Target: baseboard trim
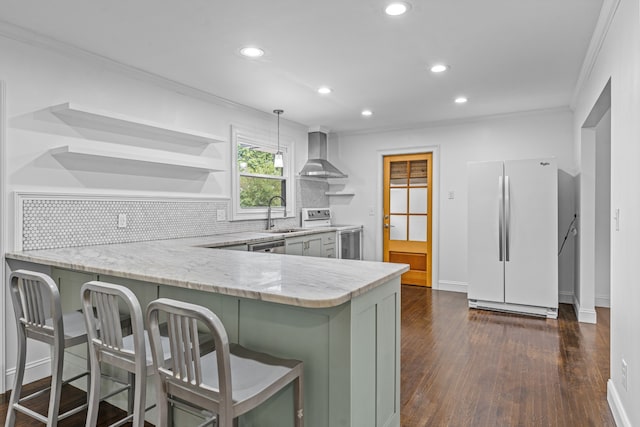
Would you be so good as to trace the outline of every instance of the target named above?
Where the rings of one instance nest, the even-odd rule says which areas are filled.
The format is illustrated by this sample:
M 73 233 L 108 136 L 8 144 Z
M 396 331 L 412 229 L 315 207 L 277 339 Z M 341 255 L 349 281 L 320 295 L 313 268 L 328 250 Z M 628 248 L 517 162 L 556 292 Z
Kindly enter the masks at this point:
M 574 300 L 574 296 L 573 292 L 561 291 L 560 291 L 558 297 L 559 295 L 559 300 L 558 298 L 559 303 L 572 304 L 573 306 Z
M 25 371 L 23 383 L 29 383 L 47 377 L 51 375 L 51 357 L 46 357 L 41 359 L 27 363 L 25 367 Z M 8 391 L 14 387 L 16 371 L 16 366 L 10 369 L 7 369 L 5 377 L 5 383 Z
M 574 308 L 578 321 L 583 323 L 587 323 L 596 324 L 597 321 L 597 317 L 595 309 L 585 309 L 580 306 L 580 302 L 574 294 L 573 302 Z
M 610 307 L 610 297 L 606 295 L 602 295 L 600 296 L 596 296 L 595 299 L 595 306 L 598 307 Z
M 489 301 L 470 299 L 468 301 L 469 308 L 476 309 L 480 309 L 515 313 L 535 316 L 544 317 L 551 319 L 557 319 L 558 311 L 557 307 L 555 308 L 520 305 L 521 304 L 503 303 Z
M 466 282 L 450 281 L 444 280 L 440 280 L 438 283 L 438 290 L 448 291 L 455 292 L 463 293 L 467 293 L 468 283 Z
M 632 425 L 623 406 L 619 395 L 617 391 L 614 383 L 612 379 L 607 380 L 607 400 L 610 409 L 614 418 L 615 422 L 618 427 L 632 427 Z

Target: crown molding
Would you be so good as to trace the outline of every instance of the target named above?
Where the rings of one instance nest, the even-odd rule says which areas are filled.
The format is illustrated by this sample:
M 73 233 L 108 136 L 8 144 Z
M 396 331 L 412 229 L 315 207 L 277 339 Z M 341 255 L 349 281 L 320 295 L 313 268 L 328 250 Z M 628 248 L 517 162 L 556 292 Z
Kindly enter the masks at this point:
M 575 110 L 579 96 L 590 77 L 610 28 L 615 15 L 620 4 L 620 0 L 604 0 L 599 16 L 582 65 L 570 104 L 571 111 Z
M 139 68 L 128 65 L 105 56 L 100 55 L 87 50 L 16 25 L 0 20 L 0 36 L 39 48 L 55 51 L 68 57 L 85 60 L 90 63 L 105 67 L 113 71 L 144 82 L 193 98 L 234 110 L 270 118 L 273 114 L 215 95 L 211 93 Z M 295 126 L 307 128 L 306 125 L 287 119 L 281 120 Z

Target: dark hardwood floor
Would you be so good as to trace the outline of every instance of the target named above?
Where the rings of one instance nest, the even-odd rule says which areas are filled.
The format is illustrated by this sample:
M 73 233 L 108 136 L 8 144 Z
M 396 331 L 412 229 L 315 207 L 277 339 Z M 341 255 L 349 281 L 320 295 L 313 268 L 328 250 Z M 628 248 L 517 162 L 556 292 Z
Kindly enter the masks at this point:
M 560 304 L 559 320 L 554 320 L 467 309 L 466 294 L 438 291 L 409 286 L 402 286 L 402 335 L 401 418 L 403 427 L 434 426 L 538 426 L 597 427 L 616 426 L 606 401 L 606 383 L 609 377 L 609 309 L 597 309 L 598 325 L 578 324 L 572 305 Z
M 598 309 L 598 326 L 577 323 L 572 306 L 561 304 L 559 320 L 552 320 L 467 309 L 466 294 L 437 291 L 411 286 L 402 286 L 402 348 L 401 411 L 403 427 L 440 426 L 460 427 L 509 426 L 607 427 L 615 425 L 606 402 L 606 382 L 609 377 L 609 309 Z M 106 426 L 121 416 L 121 411 L 103 403 L 98 426 Z M 64 409 L 84 399 L 84 394 L 69 386 L 63 392 Z M 60 427 L 84 425 L 84 412 L 60 423 Z M 17 427 L 42 425 L 19 414 Z M 0 400 L 0 419 L 5 420 L 8 395 Z M 34 403 L 44 414 L 47 404 L 46 399 Z M 30 387 L 40 387 L 47 381 L 39 381 Z
M 86 394 L 82 391 L 70 385 L 63 386 L 59 413 L 63 413 L 86 402 Z M 105 427 L 110 425 L 124 417 L 127 413 L 103 401 L 100 406 L 98 421 L 98 427 Z M 79 427 L 85 425 L 86 417 L 86 410 L 57 423 L 59 427 Z M 42 414 L 46 414 L 48 406 L 48 394 L 46 395 L 37 397 L 27 403 L 29 408 Z M 17 413 L 15 427 L 42 427 L 43 424 L 23 414 Z M 23 396 L 46 387 L 50 384 L 50 378 L 34 382 L 23 387 Z M 4 426 L 10 392 L 0 396 L 0 419 Z M 145 427 L 153 427 L 152 424 L 145 423 Z M 131 426 L 133 423 L 127 423 L 123 426 Z

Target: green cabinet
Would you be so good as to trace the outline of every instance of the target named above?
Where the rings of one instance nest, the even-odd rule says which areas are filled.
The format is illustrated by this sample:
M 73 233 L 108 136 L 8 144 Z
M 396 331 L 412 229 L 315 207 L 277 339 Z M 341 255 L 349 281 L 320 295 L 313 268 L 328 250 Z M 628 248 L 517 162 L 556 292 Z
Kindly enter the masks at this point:
M 336 258 L 336 234 L 337 233 L 333 232 L 322 233 L 323 252 L 321 256 L 328 258 Z
M 326 308 L 308 308 L 154 283 L 125 278 L 52 268 L 51 273 L 60 287 L 63 304 L 69 308 L 80 307 L 80 287 L 87 281 L 98 279 L 127 286 L 136 294 L 144 310 L 149 302 L 160 296 L 193 302 L 209 307 L 219 316 L 227 331 L 230 341 L 239 343 L 249 348 L 287 358 L 295 358 L 304 361 L 305 425 L 313 427 L 400 427 L 400 277 L 392 278 L 338 306 Z M 293 427 L 292 407 L 293 387 L 289 387 L 254 410 L 240 417 L 239 427 Z M 67 352 L 65 359 L 65 371 L 76 374 L 86 367 L 86 354 L 83 346 L 78 346 L 79 351 Z M 175 415 L 175 425 L 196 425 L 197 421 L 179 410 Z M 110 403 L 126 409 L 126 395 L 110 397 Z M 152 404 L 155 395 L 152 383 L 148 383 L 147 403 Z M 147 420 L 155 422 L 155 410 L 147 413 Z M 322 233 L 315 235 L 322 249 Z
M 287 255 L 297 255 L 319 257 L 324 257 L 335 258 L 335 232 L 326 232 L 324 233 L 320 233 L 308 235 L 288 237 L 285 240 L 285 250 Z

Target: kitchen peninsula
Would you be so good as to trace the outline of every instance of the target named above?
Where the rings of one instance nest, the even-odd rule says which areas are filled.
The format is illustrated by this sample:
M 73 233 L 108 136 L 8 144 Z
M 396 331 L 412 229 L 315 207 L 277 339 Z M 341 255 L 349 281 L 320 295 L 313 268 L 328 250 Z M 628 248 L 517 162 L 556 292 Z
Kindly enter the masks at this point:
M 11 268 L 33 268 L 49 272 L 60 285 L 65 310 L 80 308 L 79 288 L 85 281 L 97 279 L 127 285 L 135 292 L 143 306 L 158 297 L 175 298 L 208 306 L 222 319 L 231 341 L 279 356 L 300 359 L 305 363 L 305 424 L 310 427 L 367 426 L 400 426 L 400 275 L 408 269 L 407 265 L 220 250 L 209 248 L 260 238 L 250 235 L 234 239 L 215 236 L 7 253 L 6 257 Z M 241 418 L 240 426 L 263 426 L 284 427 L 292 424 L 291 415 L 292 389 L 274 396 L 270 403 Z

